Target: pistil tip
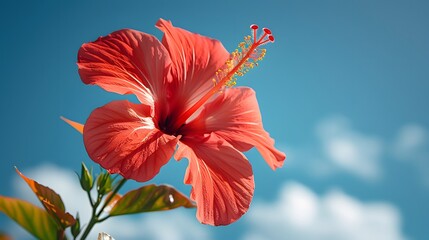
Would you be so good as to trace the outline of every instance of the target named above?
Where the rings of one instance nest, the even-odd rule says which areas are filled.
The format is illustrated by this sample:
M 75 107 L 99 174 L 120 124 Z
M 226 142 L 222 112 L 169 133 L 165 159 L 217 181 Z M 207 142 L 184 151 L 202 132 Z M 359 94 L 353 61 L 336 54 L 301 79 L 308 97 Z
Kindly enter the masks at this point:
M 272 34 L 271 30 L 267 28 L 263 28 L 263 30 L 265 33 L 270 35 L 271 34 Z
M 253 24 L 249 27 L 254 30 L 255 30 L 259 28 L 258 25 L 254 24 Z

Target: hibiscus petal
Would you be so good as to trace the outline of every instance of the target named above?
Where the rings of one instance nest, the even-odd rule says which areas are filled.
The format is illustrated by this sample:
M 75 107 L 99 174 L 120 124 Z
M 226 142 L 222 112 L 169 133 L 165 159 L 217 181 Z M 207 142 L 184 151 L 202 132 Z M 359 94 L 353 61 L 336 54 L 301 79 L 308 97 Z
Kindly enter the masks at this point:
M 219 41 L 175 27 L 168 21 L 161 19 L 155 24 L 165 34 L 162 40 L 162 42 L 168 50 L 172 63 L 172 69 L 173 81 L 176 85 L 174 94 L 180 101 L 179 111 L 183 111 L 183 108 L 187 108 L 201 98 L 201 96 L 213 86 L 212 78 L 217 70 L 225 63 L 229 56 L 228 52 Z
M 214 132 L 226 140 L 236 148 L 242 151 L 247 151 L 254 145 L 271 168 L 275 169 L 282 166 L 286 157 L 285 154 L 277 150 L 274 146 L 274 141 L 264 129 L 255 93 L 251 88 L 242 88 L 236 88 L 228 89 L 212 101 L 204 105 L 203 109 L 199 116 L 184 127 L 183 134 L 194 134 L 198 133 L 202 134 L 207 133 Z
M 227 225 L 235 221 L 239 218 L 248 210 L 254 191 L 254 180 L 251 166 L 243 154 L 230 145 L 230 144 L 215 134 L 212 134 L 206 138 L 194 139 L 182 139 L 175 155 L 175 159 L 188 158 L 189 164 L 186 173 L 184 183 L 192 185 L 191 197 L 197 204 L 197 217 L 200 222 L 212 225 Z
M 175 150 L 178 138 L 174 136 L 166 135 L 157 129 L 151 117 L 149 117 L 150 107 L 140 104 L 134 104 L 127 101 L 115 101 L 96 109 L 92 112 L 85 125 L 83 136 L 86 149 L 90 158 L 112 173 L 118 173 L 128 179 L 133 179 L 137 181 L 147 181 L 153 178 L 159 171 L 161 167 L 169 161 Z
M 78 63 L 79 73 L 84 84 L 94 84 L 99 86 L 108 91 L 123 94 L 135 94 L 140 101 L 147 105 L 152 106 L 156 100 L 164 98 L 164 81 L 170 66 L 171 61 L 165 48 L 154 36 L 138 31 L 128 29 L 124 29 L 112 33 L 93 42 L 84 44 L 79 50 L 78 57 Z

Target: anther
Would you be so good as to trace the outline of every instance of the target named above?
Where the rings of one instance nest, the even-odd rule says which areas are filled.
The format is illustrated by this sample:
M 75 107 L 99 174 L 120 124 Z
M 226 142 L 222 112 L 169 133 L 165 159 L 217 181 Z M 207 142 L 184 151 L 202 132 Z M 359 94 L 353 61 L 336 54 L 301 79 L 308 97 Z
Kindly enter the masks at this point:
M 207 92 L 194 104 L 179 116 L 174 124 L 174 129 L 179 129 L 182 125 L 186 123 L 187 119 L 193 115 L 199 108 L 215 94 L 223 91 L 224 87 L 233 87 L 237 83 L 237 78 L 242 76 L 258 65 L 258 62 L 262 60 L 266 54 L 266 50 L 258 47 L 268 42 L 274 42 L 274 38 L 270 29 L 266 28 L 262 28 L 263 32 L 257 39 L 259 26 L 253 23 L 250 27 L 253 36 L 248 36 L 244 37 L 244 41 L 240 43 L 235 51 L 231 53 L 230 57 L 221 68 L 216 71 L 212 80 L 214 86 Z

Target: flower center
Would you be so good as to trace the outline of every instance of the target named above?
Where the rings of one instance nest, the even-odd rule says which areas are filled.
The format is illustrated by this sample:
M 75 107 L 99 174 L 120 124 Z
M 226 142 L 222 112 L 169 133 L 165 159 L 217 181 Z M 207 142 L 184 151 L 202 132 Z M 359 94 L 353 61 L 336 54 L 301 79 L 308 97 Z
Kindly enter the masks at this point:
M 215 94 L 221 91 L 226 87 L 232 87 L 236 85 L 237 77 L 243 76 L 246 73 L 251 69 L 258 65 L 258 61 L 262 60 L 266 53 L 266 49 L 257 48 L 269 42 L 274 42 L 274 38 L 271 32 L 268 28 L 263 28 L 263 33 L 257 39 L 258 33 L 258 26 L 254 24 L 250 26 L 252 32 L 252 36 L 245 36 L 243 42 L 239 43 L 238 47 L 235 51 L 231 53 L 230 57 L 220 69 L 216 71 L 215 77 L 213 78 L 214 86 L 197 102 L 178 117 L 174 125 L 173 129 L 179 129 L 182 125 L 186 123 L 187 119 L 193 115 L 201 106 Z

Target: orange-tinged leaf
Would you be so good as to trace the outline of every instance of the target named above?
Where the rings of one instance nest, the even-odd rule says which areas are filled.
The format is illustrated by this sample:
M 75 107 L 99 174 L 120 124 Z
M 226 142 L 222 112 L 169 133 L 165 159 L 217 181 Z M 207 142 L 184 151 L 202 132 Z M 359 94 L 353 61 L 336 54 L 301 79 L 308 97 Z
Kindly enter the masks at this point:
M 57 239 L 56 233 L 57 235 L 58 226 L 50 215 L 44 210 L 34 205 L 23 200 L 1 196 L 0 197 L 0 211 L 6 214 L 10 218 L 12 219 L 34 236 L 39 239 L 53 240 Z
M 140 188 L 126 193 L 123 197 L 118 200 L 111 210 L 109 214 L 113 216 L 146 212 L 157 211 L 170 210 L 179 207 L 191 208 L 196 207 L 191 200 L 181 193 L 172 187 L 164 185 L 157 186 L 152 184 Z
M 118 193 L 116 193 L 111 199 L 107 205 L 104 210 L 106 212 L 110 212 L 110 210 L 114 207 L 118 200 L 122 198 L 122 195 Z M 113 193 L 112 192 L 107 195 L 106 199 L 109 199 Z
M 63 202 L 60 196 L 54 191 L 48 187 L 44 186 L 33 180 L 25 176 L 16 168 L 16 171 L 25 181 L 36 195 L 49 214 L 53 217 L 62 228 L 63 229 L 74 224 L 76 221 L 72 215 L 65 211 L 65 207 Z
M 0 232 L 0 240 L 12 240 L 12 238 L 8 235 L 2 232 Z
M 82 134 L 83 134 L 83 131 L 84 125 L 77 122 L 73 121 L 61 116 L 60 118 L 74 128 Z

